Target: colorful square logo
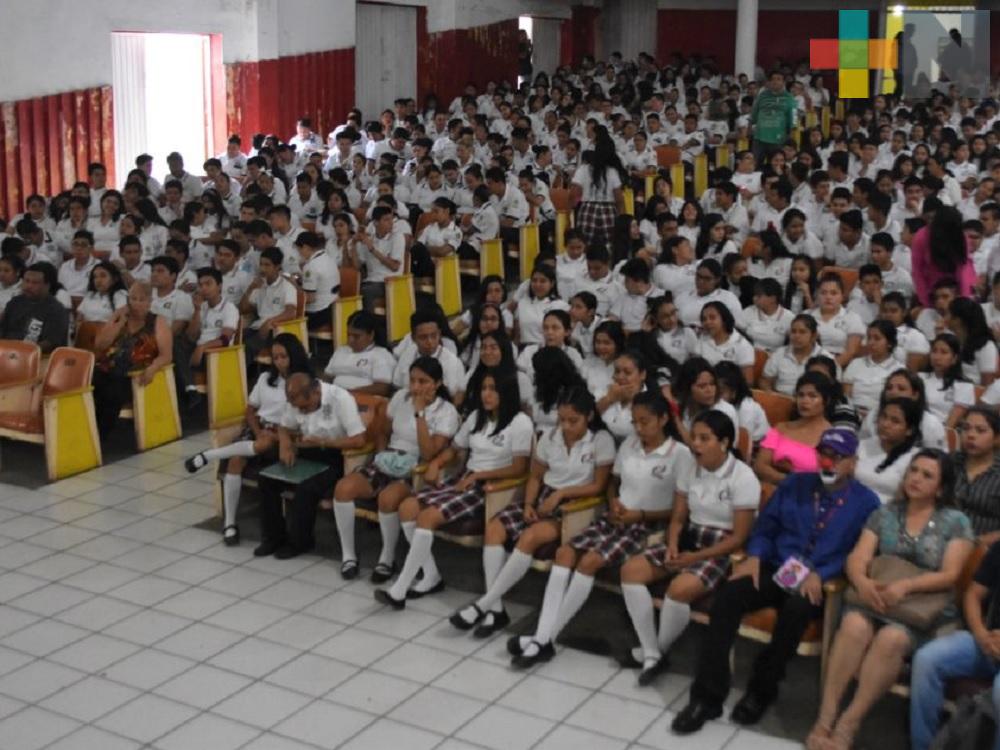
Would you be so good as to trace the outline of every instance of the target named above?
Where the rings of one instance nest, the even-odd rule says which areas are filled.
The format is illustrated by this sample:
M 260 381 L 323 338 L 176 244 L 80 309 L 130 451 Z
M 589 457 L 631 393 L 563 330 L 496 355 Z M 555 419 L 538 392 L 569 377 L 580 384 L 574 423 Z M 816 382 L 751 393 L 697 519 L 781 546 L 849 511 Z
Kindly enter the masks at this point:
M 840 98 L 867 98 L 869 94 L 869 71 L 874 70 L 892 70 L 896 68 L 897 48 L 894 40 L 869 38 L 869 12 L 865 10 L 840 10 L 838 16 L 838 39 L 810 39 L 810 67 L 815 70 L 837 69 L 838 73 Z

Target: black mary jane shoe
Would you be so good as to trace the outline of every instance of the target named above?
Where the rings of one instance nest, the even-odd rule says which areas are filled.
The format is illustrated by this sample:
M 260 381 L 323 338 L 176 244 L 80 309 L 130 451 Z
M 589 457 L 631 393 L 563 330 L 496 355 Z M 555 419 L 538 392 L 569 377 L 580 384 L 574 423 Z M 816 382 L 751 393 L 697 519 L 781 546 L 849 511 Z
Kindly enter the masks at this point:
M 396 568 L 395 564 L 388 564 L 379 562 L 374 568 L 370 576 L 370 582 L 377 585 L 384 583 L 391 579 L 396 572 Z
M 406 603 L 406 599 L 398 600 L 394 598 L 385 590 L 381 589 L 377 589 L 374 593 L 375 600 L 382 604 L 387 605 L 397 611 L 405 609 Z
M 186 459 L 184 462 L 185 469 L 190 473 L 196 473 L 201 468 L 207 465 L 208 462 L 203 453 L 199 453 Z M 199 458 L 201 462 L 198 466 L 196 462 Z
M 748 691 L 737 703 L 734 707 L 730 715 L 731 720 L 735 723 L 745 726 L 749 726 L 758 723 L 770 705 L 771 701 L 764 699 L 753 692 Z
M 523 651 L 521 644 L 521 636 L 515 636 L 509 637 L 506 643 L 507 652 L 512 656 L 520 656 Z
M 223 531 L 223 541 L 226 546 L 239 546 L 240 542 L 240 531 L 238 526 L 234 524 L 226 526 Z
M 722 706 L 712 705 L 699 701 L 692 701 L 677 714 L 671 724 L 671 730 L 675 733 L 681 735 L 691 734 L 701 730 L 706 722 L 722 716 Z
M 360 570 L 360 568 L 357 560 L 346 560 L 341 563 L 340 572 L 342 579 L 347 580 L 352 580 L 358 577 Z
M 450 624 L 458 630 L 467 631 L 473 629 L 482 621 L 486 614 L 475 603 L 470 605 L 475 611 L 475 618 L 470 622 L 464 619 L 461 614 L 465 607 L 453 614 L 449 619 Z
M 422 591 L 414 589 L 410 589 L 407 591 L 406 598 L 415 600 L 430 595 L 442 592 L 445 588 L 445 581 L 442 579 L 429 589 Z
M 667 671 L 669 666 L 669 661 L 666 655 L 662 655 L 654 664 L 648 667 L 644 667 L 641 671 L 637 679 L 638 685 L 643 687 L 651 685 L 659 676 Z
M 514 657 L 511 662 L 511 666 L 517 669 L 526 669 L 530 668 L 536 664 L 549 661 L 554 657 L 555 653 L 554 647 L 551 641 L 543 645 L 539 644 L 535 641 L 531 641 L 528 647 L 520 654 Z M 525 652 L 534 645 L 537 649 L 532 655 Z
M 510 616 L 503 610 L 499 612 L 488 612 L 473 632 L 473 637 L 477 639 L 486 639 L 492 637 L 495 633 L 500 631 L 510 624 Z

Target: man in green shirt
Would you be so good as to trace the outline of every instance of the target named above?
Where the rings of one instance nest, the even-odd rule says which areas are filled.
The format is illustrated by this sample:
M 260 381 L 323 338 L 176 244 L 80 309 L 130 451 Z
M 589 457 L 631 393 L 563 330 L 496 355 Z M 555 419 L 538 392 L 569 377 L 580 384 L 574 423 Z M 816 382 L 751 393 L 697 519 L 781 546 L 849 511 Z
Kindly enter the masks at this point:
M 769 76 L 767 87 L 761 90 L 754 102 L 750 118 L 753 136 L 753 151 L 758 165 L 762 164 L 768 155 L 774 150 L 782 147 L 796 124 L 796 105 L 794 97 L 787 91 L 783 74 L 774 70 Z

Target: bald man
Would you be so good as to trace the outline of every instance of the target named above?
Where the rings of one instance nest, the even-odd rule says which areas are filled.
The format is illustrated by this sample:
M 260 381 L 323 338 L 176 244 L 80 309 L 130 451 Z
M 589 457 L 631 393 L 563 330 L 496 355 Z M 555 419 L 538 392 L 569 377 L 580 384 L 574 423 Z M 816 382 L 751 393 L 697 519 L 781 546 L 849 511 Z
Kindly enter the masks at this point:
M 329 468 L 296 485 L 292 502 L 288 506 L 286 519 L 282 512 L 281 492 L 285 483 L 264 477 L 260 478 L 262 543 L 254 550 L 255 556 L 273 555 L 279 559 L 288 559 L 311 550 L 315 544 L 313 533 L 317 505 L 323 497 L 332 495 L 333 487 L 343 472 L 343 459 L 341 451 L 363 447 L 366 439 L 365 428 L 352 395 L 344 389 L 321 381 L 310 374 L 296 372 L 286 381 L 286 396 L 291 407 L 287 409 L 279 427 L 279 459 L 287 466 L 292 466 L 300 458 L 324 463 Z

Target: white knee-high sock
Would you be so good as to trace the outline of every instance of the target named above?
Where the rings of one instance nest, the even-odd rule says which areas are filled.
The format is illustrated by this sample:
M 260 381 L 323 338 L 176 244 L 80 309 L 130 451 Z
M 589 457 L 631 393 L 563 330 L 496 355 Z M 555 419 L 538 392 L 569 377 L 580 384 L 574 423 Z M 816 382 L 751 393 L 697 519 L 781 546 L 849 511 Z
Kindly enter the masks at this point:
M 658 647 L 657 634 L 654 619 L 654 609 L 652 599 L 647 587 L 643 584 L 622 584 L 622 591 L 624 600 L 643 653 L 644 661 L 657 661 L 661 655 Z
M 415 529 L 412 536 L 411 545 L 401 572 L 394 584 L 388 590 L 389 595 L 398 600 L 405 599 L 408 589 L 416 577 L 417 573 L 431 556 L 431 550 L 434 538 L 433 532 L 428 529 Z
M 544 593 L 542 606 L 534 638 L 540 645 L 545 645 L 551 641 L 561 605 L 563 601 L 571 571 L 569 568 L 554 565 L 551 569 L 550 575 Z
M 657 639 L 660 652 L 664 655 L 683 632 L 688 624 L 690 616 L 690 608 L 688 604 L 679 602 L 665 596 L 661 608 L 659 630 Z
M 233 474 L 224 474 L 223 480 L 224 528 L 236 524 L 242 484 L 242 479 L 241 475 Z
M 378 515 L 382 541 L 382 547 L 378 563 L 391 566 L 393 564 L 400 531 L 400 523 L 398 513 L 394 512 L 386 513 L 379 511 Z
M 573 574 L 561 604 L 555 628 L 553 632 L 553 637 L 557 636 L 581 608 L 591 593 L 594 583 L 594 577 L 576 571 Z
M 436 565 L 433 555 L 428 555 L 424 563 L 421 568 L 423 574 L 420 580 L 413 587 L 414 590 L 420 592 L 426 592 L 438 584 L 443 579 Z
M 492 583 L 488 587 L 486 592 L 476 603 L 483 611 L 490 610 L 497 612 L 502 611 L 502 597 L 519 581 L 523 578 L 531 566 L 532 556 L 525 553 L 516 548 L 502 567 Z M 503 551 L 503 547 L 497 544 L 496 549 Z M 485 560 L 485 550 L 495 548 L 491 546 L 484 549 L 484 562 Z
M 255 455 L 254 446 L 254 441 L 239 441 L 219 448 L 203 451 L 202 454 L 208 462 L 233 457 L 251 457 Z
M 355 548 L 355 505 L 354 501 L 344 502 L 335 500 L 333 509 L 338 533 L 342 549 L 343 561 L 357 560 Z
M 404 537 L 408 543 L 412 543 L 413 538 L 416 527 L 416 521 L 407 521 L 405 522 L 401 522 L 401 527 Z
M 507 559 L 506 551 L 502 545 L 486 545 L 483 549 L 483 559 L 484 579 L 486 592 L 490 591 L 497 579 Z M 500 612 L 502 605 L 495 610 Z

